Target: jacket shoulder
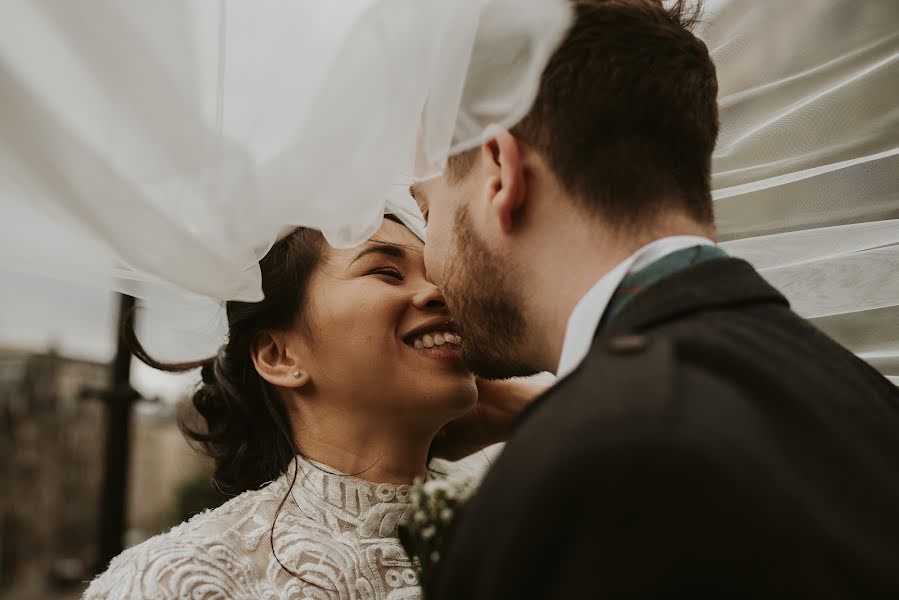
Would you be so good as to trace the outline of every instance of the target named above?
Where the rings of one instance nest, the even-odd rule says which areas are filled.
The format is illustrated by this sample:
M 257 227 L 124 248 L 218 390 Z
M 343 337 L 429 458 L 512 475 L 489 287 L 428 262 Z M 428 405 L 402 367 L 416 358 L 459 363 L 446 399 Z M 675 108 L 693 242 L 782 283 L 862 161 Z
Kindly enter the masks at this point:
M 538 398 L 524 411 L 519 419 L 516 436 L 525 432 L 532 420 L 571 420 L 573 424 L 588 426 L 587 418 L 650 418 L 670 401 L 675 370 L 674 345 L 668 337 L 654 334 L 628 334 L 594 342 L 589 354 L 577 368 Z
M 627 334 L 595 342 L 591 352 L 579 367 L 540 398 L 526 411 L 504 452 L 531 454 L 530 461 L 554 463 L 593 460 L 597 452 L 613 452 L 620 457 L 634 450 L 654 450 L 662 453 L 680 450 L 689 453 L 696 451 L 715 453 L 726 448 L 735 450 L 744 444 L 753 447 L 756 443 L 747 424 L 755 421 L 756 408 L 739 377 L 733 378 L 729 371 L 696 360 L 692 349 L 686 348 L 682 340 L 663 331 L 645 334 Z M 548 450 L 544 443 L 548 438 L 566 441 Z M 736 362 L 724 357 L 724 362 Z

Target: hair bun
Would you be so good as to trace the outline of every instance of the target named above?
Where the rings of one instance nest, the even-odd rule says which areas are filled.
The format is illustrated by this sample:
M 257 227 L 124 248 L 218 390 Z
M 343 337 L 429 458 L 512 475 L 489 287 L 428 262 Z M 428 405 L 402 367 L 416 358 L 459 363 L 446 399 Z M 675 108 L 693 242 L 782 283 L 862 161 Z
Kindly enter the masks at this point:
M 203 384 L 210 385 L 217 383 L 217 379 L 215 373 L 214 360 L 210 360 L 202 365 L 200 373 Z

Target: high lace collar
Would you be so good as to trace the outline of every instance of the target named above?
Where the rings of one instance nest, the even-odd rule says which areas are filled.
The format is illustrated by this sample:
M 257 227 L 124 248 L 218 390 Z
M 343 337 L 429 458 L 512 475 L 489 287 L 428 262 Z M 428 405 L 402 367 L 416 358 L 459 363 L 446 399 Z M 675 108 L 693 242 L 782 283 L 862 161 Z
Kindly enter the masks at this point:
M 352 500 L 346 501 L 346 496 L 366 496 L 375 504 L 409 504 L 411 486 L 407 485 L 371 482 L 352 475 L 345 474 L 325 464 L 297 456 L 283 477 L 288 485 L 292 482 L 295 465 L 300 466 L 295 488 L 300 488 L 329 503 L 344 507 L 356 505 Z M 344 502 L 339 501 L 340 496 L 344 496 Z
M 354 530 L 360 538 L 395 538 L 399 522 L 411 512 L 411 486 L 369 482 L 351 475 L 344 474 L 326 465 L 308 460 L 299 456 L 289 466 L 284 475 L 267 488 L 278 497 L 282 496 L 293 483 L 290 493 L 293 501 L 284 506 L 286 511 L 298 510 L 303 517 L 320 521 L 324 524 L 338 524 L 341 531 Z M 294 483 L 294 471 L 299 468 Z

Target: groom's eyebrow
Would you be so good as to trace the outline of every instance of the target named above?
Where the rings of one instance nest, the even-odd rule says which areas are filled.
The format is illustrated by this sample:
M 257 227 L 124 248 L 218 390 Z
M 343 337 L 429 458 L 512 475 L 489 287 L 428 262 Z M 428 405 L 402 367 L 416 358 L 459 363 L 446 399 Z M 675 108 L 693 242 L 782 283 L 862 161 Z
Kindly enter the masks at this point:
M 363 257 L 370 254 L 376 253 L 398 258 L 406 258 L 406 251 L 399 245 L 384 243 L 373 243 L 361 250 L 355 257 L 350 264 L 354 263 Z

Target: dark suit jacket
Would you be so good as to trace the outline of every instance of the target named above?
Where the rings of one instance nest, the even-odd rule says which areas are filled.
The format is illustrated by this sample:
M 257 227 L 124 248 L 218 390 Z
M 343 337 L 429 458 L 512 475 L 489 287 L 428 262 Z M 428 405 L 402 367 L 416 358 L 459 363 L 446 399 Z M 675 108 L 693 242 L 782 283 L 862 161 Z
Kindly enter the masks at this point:
M 899 598 L 899 388 L 792 312 L 785 299 L 742 260 L 726 258 L 702 263 L 667 277 L 634 298 L 596 337 L 583 365 L 529 407 L 507 447 L 459 518 L 430 598 L 438 600 L 480 600 L 504 598 Z

